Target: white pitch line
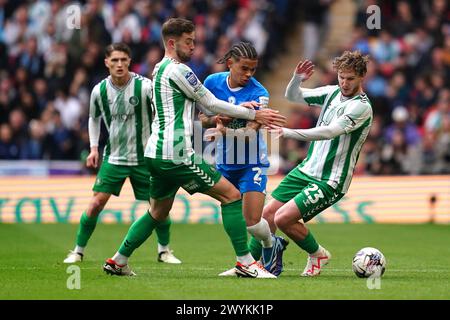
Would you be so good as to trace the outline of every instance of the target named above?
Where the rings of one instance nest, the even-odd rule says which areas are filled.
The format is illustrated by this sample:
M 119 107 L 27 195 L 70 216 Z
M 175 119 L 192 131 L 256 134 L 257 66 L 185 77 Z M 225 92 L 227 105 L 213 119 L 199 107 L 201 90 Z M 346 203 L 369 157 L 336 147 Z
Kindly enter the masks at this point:
M 436 273 L 450 273 L 450 269 L 394 269 L 386 268 L 386 272 L 419 273 L 427 273 L 431 272 Z M 171 269 L 169 271 L 178 271 L 182 272 L 187 271 L 214 271 L 221 272 L 222 269 L 202 267 L 196 267 L 168 266 L 164 266 Z M 48 270 L 48 267 L 13 267 L 9 268 L 5 267 L 0 267 L 0 270 Z M 159 271 L 168 270 L 161 267 L 152 266 L 150 267 L 136 267 L 130 266 L 134 270 L 144 271 L 148 270 L 150 271 L 157 270 Z M 349 269 L 329 268 L 325 268 L 326 272 L 353 272 L 349 267 Z M 102 266 L 96 267 L 85 267 L 77 263 L 81 270 L 102 270 Z M 284 268 L 283 271 L 288 271 L 299 272 L 304 269 Z M 61 265 L 62 267 L 66 266 L 68 267 L 73 264 Z M 59 268 L 60 266 L 56 266 L 53 268 Z M 223 268 L 226 269 L 226 267 Z

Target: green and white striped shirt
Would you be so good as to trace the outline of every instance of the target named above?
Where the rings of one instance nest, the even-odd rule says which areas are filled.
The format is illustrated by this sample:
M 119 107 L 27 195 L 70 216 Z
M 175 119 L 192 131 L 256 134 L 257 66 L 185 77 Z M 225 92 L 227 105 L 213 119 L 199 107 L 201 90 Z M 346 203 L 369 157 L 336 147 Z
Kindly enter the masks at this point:
M 109 138 L 104 151 L 103 159 L 111 164 L 132 166 L 139 165 L 144 163 L 144 144 L 150 135 L 151 110 L 152 80 L 130 72 L 131 76 L 130 80 L 124 87 L 118 88 L 112 82 L 110 76 L 99 83 L 95 86 L 91 94 L 90 105 L 90 118 L 97 119 L 102 116 L 109 134 Z
M 316 105 L 322 107 L 320 115 L 316 126 L 328 126 L 333 123 L 337 123 L 346 133 L 329 140 L 324 140 L 312 141 L 308 151 L 308 155 L 298 167 L 300 171 L 314 178 L 325 182 L 335 189 L 345 194 L 349 187 L 360 151 L 369 133 L 372 122 L 372 109 L 370 101 L 364 93 L 349 99 L 344 99 L 338 86 L 326 86 L 313 89 L 302 89 L 303 97 L 306 102 L 310 105 Z
M 203 85 L 188 66 L 168 57 L 164 57 L 155 67 L 153 74 L 154 85 L 153 90 L 152 104 L 154 116 L 152 124 L 152 132 L 145 149 L 145 157 L 169 160 L 177 159 L 180 160 L 186 159 L 191 156 L 194 152 L 191 139 L 193 134 L 193 121 L 195 102 L 200 99 L 207 93 L 207 89 Z

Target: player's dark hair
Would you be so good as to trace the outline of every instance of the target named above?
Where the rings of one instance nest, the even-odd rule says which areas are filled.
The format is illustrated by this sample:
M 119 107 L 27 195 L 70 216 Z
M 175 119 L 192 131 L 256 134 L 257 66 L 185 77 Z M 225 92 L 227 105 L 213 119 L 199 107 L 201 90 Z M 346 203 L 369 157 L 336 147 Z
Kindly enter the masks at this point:
M 369 61 L 369 55 L 362 55 L 360 51 L 345 51 L 340 57 L 336 57 L 333 61 L 333 67 L 336 71 L 345 70 L 351 70 L 355 72 L 359 77 L 364 77 L 367 72 L 367 65 Z
M 248 42 L 239 42 L 231 47 L 231 48 L 222 58 L 217 61 L 217 63 L 221 64 L 225 63 L 228 59 L 232 57 L 236 59 L 238 62 L 241 58 L 245 58 L 254 60 L 258 59 L 258 55 L 256 50 L 252 44 Z
M 165 41 L 170 37 L 177 37 L 175 38 L 181 37 L 183 33 L 190 33 L 194 31 L 195 30 L 195 26 L 192 21 L 182 18 L 171 18 L 165 22 L 162 26 L 162 28 L 161 33 L 164 41 Z
M 105 56 L 106 58 L 110 57 L 113 51 L 118 51 L 126 53 L 131 59 L 131 50 L 129 46 L 124 43 L 114 43 L 109 45 L 108 45 L 105 50 Z

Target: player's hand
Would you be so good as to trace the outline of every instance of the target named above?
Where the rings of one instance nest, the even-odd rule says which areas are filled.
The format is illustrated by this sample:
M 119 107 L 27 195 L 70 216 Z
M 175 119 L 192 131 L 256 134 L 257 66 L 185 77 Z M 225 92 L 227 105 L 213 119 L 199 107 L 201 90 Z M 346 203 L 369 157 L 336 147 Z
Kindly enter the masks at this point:
M 209 128 L 205 131 L 204 136 L 204 140 L 207 141 L 215 141 L 215 139 L 222 135 L 220 129 L 216 128 Z
M 214 128 L 210 128 L 205 131 L 204 137 L 206 141 L 214 141 L 217 137 L 225 134 L 226 133 L 226 129 L 220 117 L 218 116 L 216 119 L 216 127 Z M 231 119 L 232 118 L 226 117 L 227 118 Z
M 216 118 L 216 124 L 218 124 L 220 120 L 221 125 L 226 126 L 233 120 L 233 118 L 228 116 L 222 115 L 217 115 Z
M 247 101 L 249 102 L 244 102 L 239 105 L 247 108 L 250 109 L 255 109 L 255 107 L 259 107 L 263 104 L 255 101 Z
M 267 128 L 269 133 L 271 134 L 274 139 L 278 139 L 282 137 L 284 133 L 282 127 L 274 126 L 270 127 L 264 127 Z
M 295 71 L 295 75 L 296 74 L 301 76 L 303 80 L 307 80 L 311 77 L 314 72 L 314 64 L 309 60 L 303 60 L 305 61 L 300 61 L 296 67 Z
M 202 123 L 207 121 L 209 117 L 204 114 L 203 112 L 199 112 L 198 115 L 199 119 Z
M 96 147 L 92 147 L 90 152 L 86 160 L 86 166 L 89 168 L 97 168 L 98 164 L 99 157 L 98 148 Z
M 286 125 L 286 119 L 283 115 L 279 114 L 279 110 L 267 109 L 262 109 L 260 110 L 256 110 L 256 113 L 254 121 L 255 121 L 260 124 L 264 125 L 270 128 L 274 127 L 275 126 L 281 127 Z

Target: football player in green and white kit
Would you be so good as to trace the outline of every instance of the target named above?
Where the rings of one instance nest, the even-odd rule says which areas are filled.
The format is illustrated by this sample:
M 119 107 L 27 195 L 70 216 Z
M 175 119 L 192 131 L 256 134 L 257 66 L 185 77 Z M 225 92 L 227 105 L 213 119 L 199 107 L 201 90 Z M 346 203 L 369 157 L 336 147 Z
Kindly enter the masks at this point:
M 276 130 L 285 137 L 311 142 L 306 159 L 286 176 L 272 194 L 273 199 L 264 207 L 263 215 L 271 226 L 272 233 L 277 227 L 293 240 L 298 246 L 309 254 L 302 276 L 317 276 L 332 257 L 326 249 L 319 245 L 304 223 L 341 199 L 348 190 L 361 148 L 369 132 L 372 122 L 372 108 L 369 100 L 362 89 L 362 83 L 367 70 L 368 57 L 357 51 L 351 52 L 347 51 L 333 60 L 333 65 L 338 75 L 338 85 L 308 89 L 300 87 L 302 82 L 310 78 L 314 71 L 312 61 L 300 61 L 286 90 L 286 96 L 290 101 L 322 107 L 316 127 L 308 129 L 294 129 L 280 128 Z
M 242 202 L 240 192 L 211 165 L 205 162 L 200 155 L 195 154 L 192 144 L 194 106 L 197 101 L 212 112 L 253 121 L 266 125 L 285 124 L 285 118 L 272 109 L 255 110 L 236 105 L 217 99 L 197 78 L 190 68 L 184 64 L 190 60 L 195 46 L 195 27 L 191 21 L 180 18 L 171 18 L 162 25 L 162 34 L 165 50 L 165 56 L 155 67 L 153 74 L 154 85 L 152 106 L 155 116 L 152 123 L 152 132 L 145 149 L 146 163 L 151 175 L 150 210 L 131 226 L 121 246 L 114 256 L 106 261 L 103 268 L 106 273 L 117 275 L 134 275 L 128 264 L 128 258 L 151 234 L 155 226 L 166 219 L 173 204 L 177 191 L 181 187 L 191 194 L 199 192 L 209 195 L 221 202 L 223 226 L 233 245 L 237 261 L 235 267 L 237 276 L 257 278 L 277 278 L 267 271 L 251 256 L 247 243 L 247 233 L 246 224 L 242 214 Z
M 87 209 L 81 217 L 74 250 L 69 253 L 63 263 L 73 263 L 82 261 L 86 245 L 95 229 L 99 215 L 112 194 L 119 196 L 122 187 L 127 177 L 129 177 L 136 199 L 148 201 L 150 184 L 150 175 L 144 163 L 144 145 L 150 135 L 152 84 L 151 80 L 129 71 L 129 67 L 131 60 L 131 51 L 127 45 L 120 43 L 115 43 L 108 46 L 105 51 L 105 64 L 111 75 L 96 85 L 91 93 L 89 121 L 88 126 L 91 149 L 86 161 L 86 166 L 94 168 L 98 167 L 99 161 L 98 145 L 100 132 L 101 118 L 103 119 L 109 134 L 103 157 L 103 161 L 93 188 L 94 193 Z M 182 263 L 173 254 L 169 248 L 170 228 L 171 222 L 169 218 L 161 222 L 156 230 L 158 237 L 158 261 L 175 264 Z

